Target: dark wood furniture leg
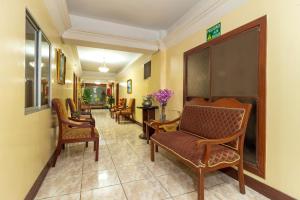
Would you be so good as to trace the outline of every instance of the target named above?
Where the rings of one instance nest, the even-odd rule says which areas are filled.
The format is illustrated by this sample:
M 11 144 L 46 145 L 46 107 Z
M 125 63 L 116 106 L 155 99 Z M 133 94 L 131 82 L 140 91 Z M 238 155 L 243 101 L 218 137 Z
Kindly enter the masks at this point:
M 153 141 L 151 139 L 150 142 L 150 151 L 151 157 L 151 161 L 154 161 L 155 157 L 154 156 L 154 145 L 155 145 Z
M 204 173 L 201 168 L 200 170 L 199 168 L 198 181 L 198 200 L 204 200 Z

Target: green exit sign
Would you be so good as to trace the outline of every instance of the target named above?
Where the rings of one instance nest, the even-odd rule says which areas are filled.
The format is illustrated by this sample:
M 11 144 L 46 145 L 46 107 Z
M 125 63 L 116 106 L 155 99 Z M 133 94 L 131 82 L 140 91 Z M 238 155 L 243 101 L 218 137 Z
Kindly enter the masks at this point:
M 208 29 L 207 30 L 207 41 L 209 41 L 221 35 L 221 23 L 219 23 L 213 26 Z

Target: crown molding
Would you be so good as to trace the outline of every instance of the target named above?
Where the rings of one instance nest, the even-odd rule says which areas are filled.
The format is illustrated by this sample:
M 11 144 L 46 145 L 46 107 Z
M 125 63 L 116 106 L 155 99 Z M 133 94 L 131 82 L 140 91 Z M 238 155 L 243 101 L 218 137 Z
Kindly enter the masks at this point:
M 194 33 L 209 26 L 209 24 L 219 21 L 221 17 L 240 6 L 249 0 L 212 0 L 210 1 L 201 1 L 183 16 L 167 30 L 167 34 L 162 40 L 163 44 L 167 47 L 171 47 L 171 46 L 175 45 Z
M 116 74 L 117 73 L 105 73 L 90 71 L 83 71 L 81 75 L 81 79 L 85 80 L 84 81 L 84 82 L 89 81 L 106 81 L 115 80 Z
M 97 33 L 89 32 L 78 30 L 68 29 L 70 30 L 65 31 L 62 36 L 64 41 L 79 42 L 96 43 L 106 45 L 108 45 L 126 47 L 132 48 L 138 50 L 150 52 L 154 52 L 158 50 L 159 46 L 157 41 L 150 41 L 146 40 L 129 38 L 125 37 L 112 35 Z
M 71 20 L 69 14 L 67 5 L 66 0 L 44 0 L 44 3 L 52 20 L 53 23 L 61 35 L 65 30 L 66 30 L 70 28 L 71 26 Z

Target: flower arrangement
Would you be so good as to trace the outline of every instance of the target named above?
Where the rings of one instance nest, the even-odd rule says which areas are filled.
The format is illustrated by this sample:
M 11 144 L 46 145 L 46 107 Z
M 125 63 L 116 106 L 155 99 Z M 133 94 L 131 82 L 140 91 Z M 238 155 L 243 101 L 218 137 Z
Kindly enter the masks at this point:
M 165 121 L 166 119 L 165 108 L 169 99 L 173 96 L 174 92 L 172 90 L 166 89 L 160 89 L 160 90 L 152 94 L 152 95 L 155 99 L 157 101 L 160 103 L 161 107 L 160 119 L 161 121 Z
M 174 92 L 172 90 L 166 89 L 161 89 L 156 92 L 151 95 L 156 99 L 154 100 L 158 101 L 160 104 L 161 105 L 166 105 L 169 99 L 173 96 Z

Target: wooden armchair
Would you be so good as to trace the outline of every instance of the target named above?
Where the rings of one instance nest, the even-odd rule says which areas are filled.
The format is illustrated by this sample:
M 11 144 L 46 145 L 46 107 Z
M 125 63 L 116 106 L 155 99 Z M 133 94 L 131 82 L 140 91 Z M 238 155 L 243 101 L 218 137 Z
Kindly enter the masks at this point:
M 127 99 L 125 98 L 121 98 L 119 101 L 118 105 L 113 106 L 109 111 L 110 111 L 110 115 L 112 119 L 113 118 L 116 116 L 114 116 L 116 112 L 122 110 L 126 108 Z
M 240 192 L 244 194 L 245 190 L 243 168 L 243 157 L 244 139 L 251 108 L 251 104 L 247 104 L 241 103 L 234 99 L 221 99 L 214 102 L 199 101 L 196 105 L 186 104 L 180 119 L 179 130 L 165 134 L 160 132 L 158 124 L 156 126 L 156 132 L 151 137 L 151 161 L 154 161 L 154 151 L 155 147 L 159 146 L 164 149 L 173 154 L 184 163 L 192 168 L 198 175 L 198 200 L 204 200 L 204 174 L 227 167 L 237 166 Z
M 132 98 L 129 100 L 128 107 L 126 109 L 122 110 L 116 112 L 116 120 L 120 125 L 120 119 L 121 117 L 126 118 L 126 117 L 133 120 L 134 118 L 135 104 L 135 100 L 136 99 Z
M 68 117 L 68 114 L 66 109 L 62 100 L 56 98 L 52 100 L 52 105 L 54 110 L 56 111 L 59 125 L 59 131 L 57 147 L 55 151 L 54 160 L 52 166 L 54 167 L 56 163 L 57 158 L 60 154 L 61 150 L 66 143 L 87 142 L 91 141 L 94 142 L 94 151 L 96 151 L 95 157 L 95 161 L 98 161 L 99 147 L 99 134 L 96 128 L 91 123 L 87 122 L 83 122 L 75 121 Z
M 73 99 L 69 98 L 67 98 L 66 101 L 66 105 L 70 108 L 71 116 L 72 120 L 82 122 L 89 122 L 93 125 L 95 125 L 95 120 L 92 115 L 91 111 L 83 111 L 77 110 L 74 102 Z

